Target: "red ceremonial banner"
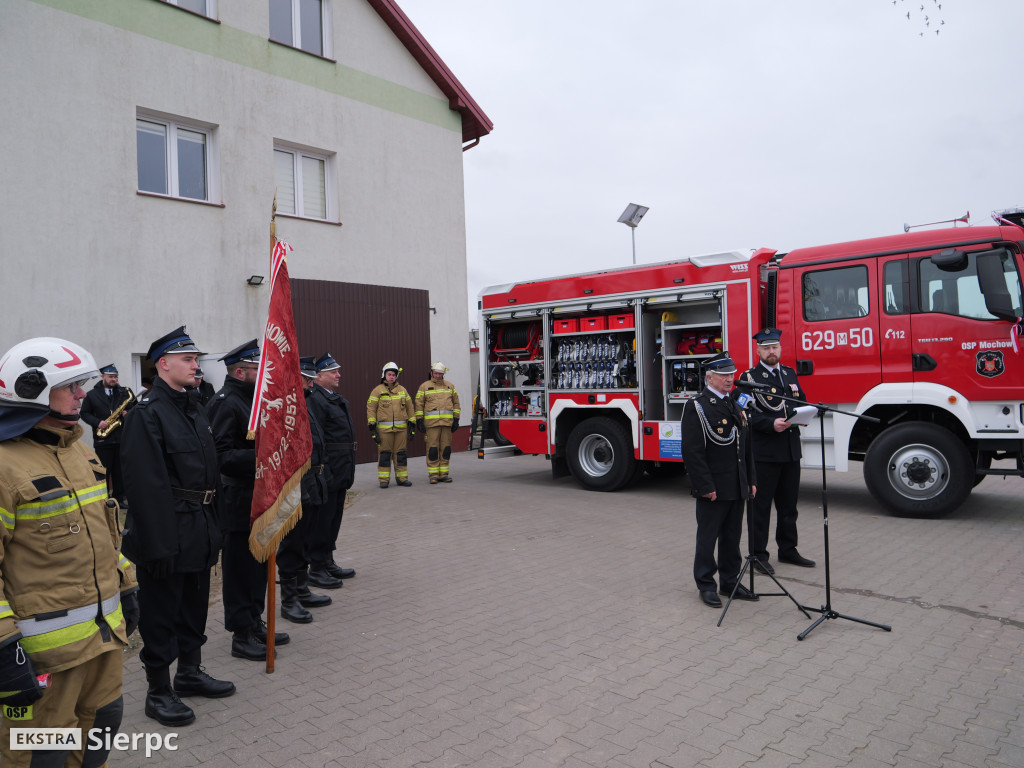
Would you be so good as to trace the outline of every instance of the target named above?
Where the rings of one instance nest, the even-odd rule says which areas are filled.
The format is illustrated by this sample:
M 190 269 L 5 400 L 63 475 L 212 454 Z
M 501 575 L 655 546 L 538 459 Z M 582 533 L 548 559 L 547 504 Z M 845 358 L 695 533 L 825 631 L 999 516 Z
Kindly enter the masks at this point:
M 251 516 L 250 550 L 258 561 L 265 562 L 276 550 L 279 543 L 302 516 L 300 479 L 309 468 L 312 445 L 307 412 L 305 407 L 286 256 L 291 247 L 282 242 L 276 242 L 273 254 L 270 305 L 262 346 L 255 396 L 248 431 L 255 434 L 257 465 Z

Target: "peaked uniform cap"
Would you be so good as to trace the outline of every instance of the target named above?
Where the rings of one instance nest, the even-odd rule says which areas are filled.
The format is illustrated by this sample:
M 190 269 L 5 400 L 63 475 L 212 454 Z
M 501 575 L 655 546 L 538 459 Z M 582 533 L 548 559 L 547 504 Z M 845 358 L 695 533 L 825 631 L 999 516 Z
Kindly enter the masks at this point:
M 315 356 L 306 356 L 299 359 L 300 365 L 300 372 L 302 376 L 309 378 L 316 378 L 316 372 Z
M 259 363 L 260 359 L 260 349 L 257 338 L 240 345 L 227 353 L 219 359 L 222 362 L 227 366 L 240 362 Z
M 757 342 L 758 346 L 776 344 L 781 342 L 782 331 L 776 328 L 766 327 L 755 334 L 752 338 Z
M 188 334 L 183 325 L 154 341 L 149 348 L 147 355 L 151 361 L 155 362 L 161 357 L 168 354 L 195 353 L 202 354 Z
M 315 368 L 317 373 L 336 370 L 340 369 L 340 366 L 328 351 L 315 360 Z
M 712 372 L 720 374 L 728 374 L 735 373 L 737 369 L 733 360 L 729 356 L 727 352 L 722 352 L 704 361 L 703 365 L 706 372 Z
M 115 375 L 119 375 L 115 364 L 112 363 L 99 369 L 100 374 Z

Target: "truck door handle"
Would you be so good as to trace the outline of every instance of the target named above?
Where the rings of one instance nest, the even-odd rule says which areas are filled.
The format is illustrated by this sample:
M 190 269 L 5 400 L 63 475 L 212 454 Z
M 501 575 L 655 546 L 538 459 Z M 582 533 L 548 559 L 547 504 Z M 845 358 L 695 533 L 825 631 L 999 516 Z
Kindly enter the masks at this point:
M 814 367 L 812 360 L 796 360 L 796 372 L 798 376 L 811 375 Z
M 914 353 L 912 356 L 912 369 L 915 371 L 931 371 L 938 367 L 935 359 L 926 353 Z

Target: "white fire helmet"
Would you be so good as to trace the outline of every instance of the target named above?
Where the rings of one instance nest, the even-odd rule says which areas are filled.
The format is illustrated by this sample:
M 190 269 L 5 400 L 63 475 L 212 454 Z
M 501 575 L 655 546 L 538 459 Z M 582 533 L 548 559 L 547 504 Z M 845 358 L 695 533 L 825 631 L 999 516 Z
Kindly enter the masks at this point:
M 401 373 L 402 369 L 396 363 L 392 361 L 387 363 L 383 366 L 381 376 L 383 378 L 388 370 L 393 370 L 397 374 Z
M 431 372 L 438 372 L 442 374 L 442 375 L 448 371 L 447 367 L 442 362 L 438 361 L 431 368 Z
M 24 341 L 11 348 L 0 360 L 0 405 L 19 407 L 48 412 L 50 390 L 76 382 L 84 386 L 88 380 L 99 376 L 98 367 L 92 355 L 80 345 L 59 338 L 41 337 Z

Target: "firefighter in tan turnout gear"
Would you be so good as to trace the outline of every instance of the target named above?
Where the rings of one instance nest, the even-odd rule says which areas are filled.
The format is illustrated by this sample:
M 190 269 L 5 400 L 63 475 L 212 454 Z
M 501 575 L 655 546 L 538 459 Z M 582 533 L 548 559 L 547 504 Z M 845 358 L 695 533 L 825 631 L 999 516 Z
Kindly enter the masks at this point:
M 412 485 L 408 478 L 407 451 L 407 438 L 415 435 L 413 401 L 407 390 L 396 381 L 401 370 L 395 362 L 388 362 L 383 366 L 381 383 L 371 391 L 367 404 L 367 420 L 371 436 L 378 445 L 378 477 L 380 488 L 388 488 L 393 464 L 397 485 L 407 487 Z
M 443 377 L 448 370 L 441 361 L 432 366 L 429 380 L 420 385 L 416 395 L 416 413 L 417 426 L 425 436 L 427 451 L 427 465 L 430 484 L 435 484 L 439 482 L 450 483 L 449 469 L 452 435 L 459 427 L 460 409 L 459 398 L 454 385 Z
M 116 735 L 122 719 L 122 652 L 139 621 L 138 598 L 133 566 L 121 554 L 116 502 L 108 499 L 105 469 L 94 452 L 80 441 L 84 429 L 78 424 L 86 383 L 99 375 L 92 355 L 77 344 L 57 338 L 36 338 L 18 344 L 0 359 L 0 642 L 0 704 L 4 705 L 0 740 L 0 765 L 11 766 L 104 765 L 109 750 L 90 748 L 88 733 L 92 728 Z M 11 728 L 56 728 L 81 727 L 83 749 L 72 755 L 68 749 L 30 751 L 10 748 Z

